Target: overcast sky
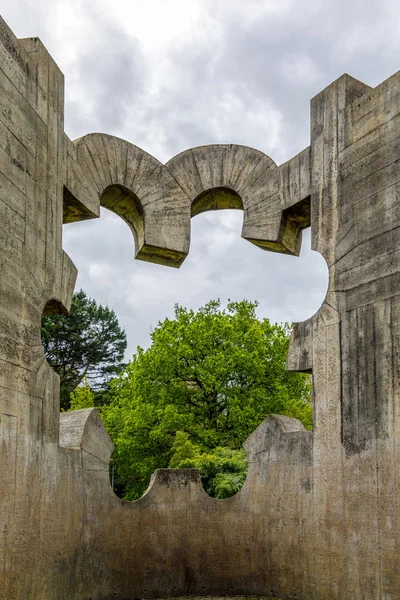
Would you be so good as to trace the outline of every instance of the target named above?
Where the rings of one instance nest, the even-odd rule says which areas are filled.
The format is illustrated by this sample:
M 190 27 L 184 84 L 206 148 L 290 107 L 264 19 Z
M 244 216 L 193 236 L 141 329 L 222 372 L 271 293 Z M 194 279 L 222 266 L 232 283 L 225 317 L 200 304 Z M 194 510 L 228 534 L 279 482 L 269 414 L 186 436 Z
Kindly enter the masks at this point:
M 164 162 L 185 149 L 203 144 L 238 143 L 259 149 L 281 164 L 309 145 L 309 99 L 345 72 L 374 87 L 400 68 L 400 6 L 397 0 L 138 0 L 2 0 L 2 15 L 18 37 L 39 36 L 66 76 L 66 131 L 72 140 L 90 132 L 104 132 L 127 139 Z M 191 253 L 179 270 L 135 261 L 133 240 L 126 224 L 105 209 L 98 220 L 64 226 L 64 247 L 80 271 L 77 284 L 96 300 L 113 308 L 128 336 L 128 356 L 138 345 L 147 346 L 152 325 L 172 314 L 175 302 L 195 309 L 212 298 L 259 300 L 258 314 L 279 322 L 304 320 L 318 310 L 327 289 L 327 270 L 323 258 L 310 250 L 310 235 L 306 230 L 300 258 L 267 253 L 240 238 L 242 211 L 207 212 L 192 219 Z

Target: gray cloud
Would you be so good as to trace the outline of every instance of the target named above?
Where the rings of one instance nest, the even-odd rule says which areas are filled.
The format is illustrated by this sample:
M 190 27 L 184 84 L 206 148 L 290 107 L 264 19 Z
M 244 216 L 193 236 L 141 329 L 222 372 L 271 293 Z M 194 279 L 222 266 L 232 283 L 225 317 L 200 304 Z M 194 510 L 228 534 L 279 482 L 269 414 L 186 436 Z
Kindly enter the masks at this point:
M 176 0 L 123 1 L 61 0 L 13 0 L 2 13 L 18 36 L 39 35 L 66 75 L 66 131 L 73 139 L 94 130 L 124 137 L 165 161 L 183 149 L 207 143 L 240 143 L 260 148 L 280 164 L 309 144 L 309 100 L 345 71 L 374 87 L 399 68 L 400 16 L 396 1 L 381 0 L 310 0 L 301 3 L 291 0 L 193 0 L 189 3 Z M 80 270 L 78 284 L 90 295 L 114 308 L 128 333 L 130 353 L 137 344 L 148 345 L 150 327 L 173 312 L 174 302 L 197 308 L 211 298 L 260 300 L 259 314 L 277 321 L 304 320 L 320 307 L 327 285 L 327 270 L 323 259 L 311 250 L 307 231 L 300 259 L 263 252 L 240 238 L 241 212 L 226 211 L 201 215 L 193 219 L 191 254 L 178 271 L 133 260 L 133 240 L 125 223 L 104 210 L 99 221 L 64 226 L 64 246 Z
M 119 218 L 103 210 L 101 220 L 65 226 L 65 247 L 79 269 L 78 286 L 82 286 L 89 294 L 115 308 L 121 322 L 128 331 L 129 352 L 133 351 L 137 344 L 146 346 L 149 342 L 150 327 L 166 316 L 172 316 L 174 303 L 197 308 L 212 298 L 220 297 L 222 301 L 243 299 L 260 300 L 259 315 L 268 317 L 273 321 L 298 321 L 309 317 L 320 307 L 327 287 L 327 271 L 324 259 L 310 249 L 309 232 L 305 232 L 305 240 L 300 258 L 268 253 L 261 250 L 240 237 L 242 211 L 224 211 L 199 215 L 192 222 L 192 238 L 190 254 L 179 270 L 133 261 L 133 240 L 127 227 Z

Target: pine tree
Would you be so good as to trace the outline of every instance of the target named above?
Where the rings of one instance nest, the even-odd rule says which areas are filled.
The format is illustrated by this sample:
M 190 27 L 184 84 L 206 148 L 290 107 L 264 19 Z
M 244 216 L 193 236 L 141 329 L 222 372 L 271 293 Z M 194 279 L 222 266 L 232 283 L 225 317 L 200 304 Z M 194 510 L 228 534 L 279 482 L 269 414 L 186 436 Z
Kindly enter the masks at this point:
M 60 403 L 62 409 L 68 410 L 70 406 L 70 393 L 87 378 L 88 384 L 95 393 L 106 392 L 109 381 L 119 373 L 124 366 L 122 362 L 127 344 L 125 331 L 120 328 L 115 311 L 97 304 L 95 300 L 88 298 L 84 291 L 80 291 L 74 294 L 69 315 L 45 315 L 42 320 L 42 342 L 45 355 L 50 365 L 60 375 Z

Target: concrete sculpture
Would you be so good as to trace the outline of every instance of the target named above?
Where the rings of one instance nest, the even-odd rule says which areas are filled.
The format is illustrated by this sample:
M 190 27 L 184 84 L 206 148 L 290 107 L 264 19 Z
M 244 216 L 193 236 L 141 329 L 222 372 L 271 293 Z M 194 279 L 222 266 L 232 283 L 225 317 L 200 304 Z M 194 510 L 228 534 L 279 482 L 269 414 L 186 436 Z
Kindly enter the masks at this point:
M 0 594 L 1 600 L 105 600 L 163 596 L 241 594 L 317 600 L 397 600 L 400 596 L 400 496 L 398 467 L 400 459 L 400 73 L 373 89 L 345 74 L 311 100 L 311 146 L 280 167 L 260 151 L 236 145 L 209 146 L 185 151 L 164 165 L 127 141 L 95 133 L 73 142 L 65 135 L 63 119 L 64 83 L 62 74 L 38 38 L 17 40 L 4 22 L 0 22 Z M 243 489 L 230 500 L 214 500 L 204 493 L 196 470 L 157 471 L 145 496 L 133 504 L 119 500 L 110 489 L 107 464 L 113 447 L 94 409 L 59 415 L 59 381 L 41 353 L 40 324 L 43 312 L 68 310 L 77 272 L 62 248 L 62 224 L 98 216 L 100 204 L 119 214 L 134 232 L 137 258 L 179 267 L 189 250 L 191 216 L 205 210 L 231 207 L 243 209 L 243 237 L 265 249 L 298 255 L 302 229 L 311 225 L 313 248 L 324 256 L 329 268 L 329 289 L 321 309 L 312 319 L 295 327 L 287 368 L 314 373 L 314 432 L 306 432 L 296 420 L 273 416 L 266 420 L 245 443 L 250 471 Z

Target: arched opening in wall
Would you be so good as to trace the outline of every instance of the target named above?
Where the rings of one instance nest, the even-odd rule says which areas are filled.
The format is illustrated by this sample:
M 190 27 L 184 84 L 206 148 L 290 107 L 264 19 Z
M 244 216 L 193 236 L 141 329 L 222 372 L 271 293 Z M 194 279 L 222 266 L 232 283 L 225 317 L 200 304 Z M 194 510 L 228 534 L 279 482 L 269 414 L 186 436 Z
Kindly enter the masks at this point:
M 198 195 L 192 203 L 191 208 L 191 218 L 204 212 L 227 209 L 243 209 L 243 205 L 242 200 L 238 193 L 225 187 L 220 187 L 204 191 L 204 192 Z
M 100 202 L 101 206 L 109 210 L 119 216 L 129 227 L 134 238 L 136 253 L 144 237 L 144 232 L 143 209 L 140 201 L 136 195 L 122 185 L 113 185 L 105 189 L 102 195 Z
M 131 236 L 123 223 L 104 208 L 100 220 L 65 226 L 65 249 L 74 261 L 79 271 L 77 288 L 84 287 L 89 295 L 115 309 L 121 324 L 128 332 L 128 360 L 138 344 L 146 350 L 151 344 L 151 327 L 167 318 L 172 322 L 176 303 L 196 314 L 209 300 L 221 298 L 220 308 L 226 310 L 228 299 L 237 302 L 258 300 L 259 304 L 255 311 L 259 319 L 266 317 L 272 322 L 301 321 L 312 315 L 320 306 L 327 288 L 327 274 L 325 262 L 320 256 L 310 251 L 310 232 L 305 231 L 303 249 L 299 258 L 264 252 L 240 237 L 243 214 L 241 210 L 229 210 L 205 212 L 197 208 L 221 203 L 213 194 L 204 194 L 194 211 L 198 216 L 192 220 L 192 241 L 190 254 L 179 270 L 172 269 L 139 261 L 134 262 Z M 114 471 L 114 487 L 128 499 L 140 497 L 145 490 L 151 472 L 159 466 L 180 465 L 185 461 L 188 466 L 201 459 L 204 452 L 197 452 L 202 442 L 191 429 L 188 439 L 176 439 L 176 431 L 187 433 L 187 413 L 182 417 L 174 408 L 174 404 L 164 391 L 165 410 L 162 425 L 147 408 L 137 416 L 135 437 L 129 434 L 126 428 L 132 420 L 117 411 L 106 424 L 113 436 L 123 436 L 128 441 L 123 452 L 129 447 L 130 457 L 126 462 L 118 448 L 114 452 L 112 464 L 120 464 L 119 472 Z M 131 475 L 130 489 L 127 493 L 117 478 L 126 476 L 123 466 L 124 462 L 138 467 Z M 225 439 L 216 439 L 212 450 L 218 447 L 231 451 L 240 449 L 240 442 L 236 447 L 226 435 Z M 178 389 L 181 400 L 197 391 L 191 378 L 186 378 L 186 390 Z M 243 455 L 233 457 L 233 474 L 238 473 L 243 483 Z M 135 401 L 128 385 L 120 395 Z M 178 355 L 170 351 L 158 364 L 165 365 L 169 355 Z M 227 464 L 233 456 L 216 457 Z M 217 472 L 213 456 L 209 461 L 210 468 Z M 166 460 L 162 463 L 156 461 L 160 455 Z M 233 195 L 233 200 L 239 208 L 239 200 Z M 234 382 L 228 382 L 228 388 L 234 389 Z M 117 431 L 117 421 L 124 427 Z M 241 414 L 236 409 L 238 422 Z
M 66 309 L 60 301 L 55 299 L 50 299 L 46 304 L 43 310 L 43 316 L 56 315 L 64 315 L 68 314 Z
M 68 313 L 60 302 L 52 300 L 47 303 L 42 316 L 41 331 L 43 352 L 50 367 L 60 376 L 60 410 L 64 411 L 101 406 L 108 401 L 109 385 L 112 379 L 119 374 L 124 365 L 123 359 L 126 347 L 126 335 L 119 325 L 118 320 L 113 310 L 98 303 L 81 289 L 73 295 L 72 302 Z
M 60 409 L 63 411 L 66 405 L 63 399 L 63 392 L 65 392 L 64 384 L 68 378 L 65 368 L 69 360 L 65 360 L 67 349 L 65 343 L 65 338 L 61 333 L 62 325 L 68 317 L 68 312 L 65 306 L 58 300 L 54 299 L 50 299 L 43 308 L 41 323 L 41 340 L 42 350 L 48 366 L 56 372 L 60 377 Z M 45 367 L 42 363 L 41 370 Z M 56 397 L 53 402 L 57 402 Z
M 110 381 L 121 371 L 126 347 L 126 335 L 119 325 L 115 312 L 106 304 L 99 303 L 94 297 L 89 297 L 82 289 L 74 294 L 69 315 L 60 302 L 52 300 L 46 305 L 42 318 L 42 344 L 47 361 L 60 377 L 60 407 L 62 411 L 71 409 L 87 408 L 94 405 L 98 407 L 108 403 Z M 129 227 L 133 236 L 136 250 L 141 244 L 144 232 L 142 205 L 134 194 L 122 185 L 112 185 L 105 189 L 100 200 L 101 205 L 118 215 Z M 79 232 L 79 225 L 85 227 L 92 213 L 87 213 L 66 189 L 64 195 L 64 222 L 68 227 L 72 222 Z M 76 259 L 75 248 L 70 254 Z

